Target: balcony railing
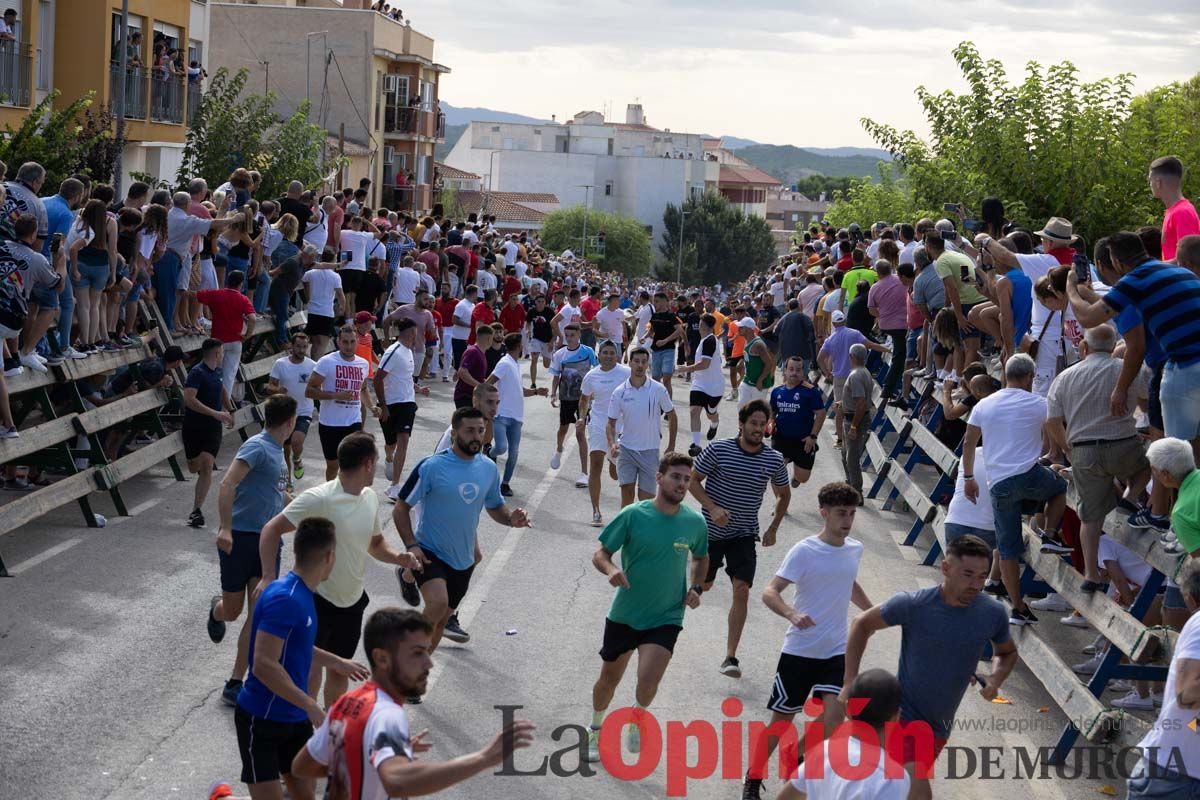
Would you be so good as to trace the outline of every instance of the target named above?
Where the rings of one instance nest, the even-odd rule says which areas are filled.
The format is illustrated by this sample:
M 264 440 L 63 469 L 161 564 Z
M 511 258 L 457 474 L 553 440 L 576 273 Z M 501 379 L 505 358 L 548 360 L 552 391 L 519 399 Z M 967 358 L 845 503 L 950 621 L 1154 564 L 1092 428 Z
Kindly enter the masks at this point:
M 110 100 L 115 114 L 116 108 L 116 98 L 120 82 L 124 79 L 125 91 L 125 118 L 142 120 L 146 119 L 148 89 L 147 84 L 147 74 L 144 68 L 136 66 L 127 66 L 124 76 L 122 76 L 119 62 L 111 62 L 110 67 Z
M 429 112 L 423 110 L 418 107 L 403 107 L 389 106 L 384 109 L 384 133 L 416 135 L 424 128 L 425 120 Z
M 186 119 L 188 126 L 192 125 L 198 113 L 202 99 L 203 93 L 198 82 L 188 84 L 187 101 L 187 115 Z
M 438 113 L 437 118 L 435 137 L 440 140 L 445 139 L 446 118 L 444 113 Z
M 184 118 L 185 76 L 175 75 L 164 75 L 160 73 L 153 75 L 150 81 L 151 89 L 151 119 L 155 121 L 182 124 Z
M 0 42 L 0 104 L 12 106 L 29 107 L 31 99 L 30 83 L 33 65 L 32 51 L 28 46 L 12 41 Z

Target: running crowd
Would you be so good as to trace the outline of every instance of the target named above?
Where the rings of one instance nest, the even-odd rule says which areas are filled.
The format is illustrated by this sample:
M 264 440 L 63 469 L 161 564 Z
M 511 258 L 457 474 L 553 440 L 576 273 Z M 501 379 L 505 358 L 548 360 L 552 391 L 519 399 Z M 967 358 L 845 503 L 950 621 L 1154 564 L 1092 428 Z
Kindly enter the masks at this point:
M 590 524 L 601 529 L 593 563 L 616 590 L 604 627 L 585 758 L 603 761 L 600 731 L 632 654 L 637 652 L 634 718 L 622 737 L 628 751 L 640 751 L 640 717 L 654 700 L 685 619 L 724 570 L 733 588 L 721 675 L 741 678 L 740 650 L 758 551 L 778 542 L 792 495 L 812 474 L 829 399 L 844 478 L 815 492 L 824 527 L 794 543 L 761 594 L 765 606 L 789 622 L 767 706 L 774 729 L 753 746 L 742 798 L 761 798 L 769 754 L 788 738 L 775 735 L 815 697 L 826 734 L 851 715 L 877 731 L 893 721 L 927 724 L 936 742 L 932 758 L 902 736 L 866 778 L 837 775 L 828 745 L 797 757 L 824 760 L 823 777 L 786 779 L 777 797 L 931 798 L 930 773 L 968 688 L 992 700 L 1018 660 L 1008 626 L 1038 623 L 1034 610 L 1071 611 L 1055 594 L 1026 603 L 1021 593 L 1022 515 L 1032 514 L 1043 551 L 1071 556 L 1087 591 L 1106 591 L 1128 606 L 1150 567 L 1101 530 L 1117 507 L 1171 552 L 1200 553 L 1200 483 L 1194 463 L 1200 431 L 1200 218 L 1180 190 L 1184 165 L 1168 156 L 1149 166 L 1149 189 L 1166 207 L 1162 226 L 1114 233 L 1088 248 L 1063 217 L 1032 231 L 1007 221 L 1001 202 L 988 198 L 973 219 L 961 204 L 946 203 L 946 219 L 813 228 L 780 264 L 733 287 L 686 287 L 602 271 L 569 251 L 551 255 L 528 233 L 499 231 L 487 215 L 420 217 L 367 208 L 369 185 L 321 196 L 296 183 L 278 200 L 253 200 L 260 176 L 239 168 L 214 192 L 199 178 L 174 196 L 137 183 L 115 207 L 112 189 L 68 178 L 52 198 L 39 197 L 44 169 L 25 163 L 6 188 L 0 231 L 0 315 L 8 376 L 136 343 L 155 325 L 207 336 L 183 386 L 185 456 L 198 479 L 190 524 L 199 528 L 223 433 L 240 401 L 235 373 L 258 315 L 273 317 L 282 354 L 269 373 L 263 431 L 240 445 L 217 490 L 219 588 L 206 613 L 214 643 L 246 612 L 223 697 L 233 707 L 244 782 L 254 798 L 313 797 L 315 778 L 328 778 L 333 797 L 378 798 L 432 794 L 491 767 L 534 738 L 530 721 L 513 721 L 476 754 L 442 762 L 424 760 L 424 734 L 410 734 L 404 704 L 420 703 L 439 642 L 471 640 L 456 617 L 483 554 L 476 533 L 481 513 L 517 529 L 532 524 L 525 510 L 512 504 L 527 401 L 549 403 L 559 415 L 550 469 L 562 469 L 568 435 L 579 445 L 577 486 L 590 492 Z M 880 403 L 922 414 L 940 410 L 939 439 L 963 455 L 947 513 L 941 585 L 873 603 L 856 580 L 863 545 L 850 536 L 863 488 L 859 462 Z M 1147 754 L 1129 785 L 1129 797 L 1183 797 L 1200 790 L 1200 746 L 1182 732 L 1200 700 L 1200 626 L 1188 616 L 1200 601 L 1200 572 L 1188 567 L 1143 619 L 1180 628 L 1166 686 L 1137 683 L 1114 706 L 1162 711 L 1144 746 L 1183 751 L 1186 775 Z M 405 470 L 418 402 L 440 383 L 452 384 L 454 411 L 436 449 Z M 364 580 L 368 557 L 394 568 L 407 609 L 368 609 Z M 872 633 L 895 625 L 903 631 L 898 673 L 858 669 Z M 299 491 L 304 443 L 315 417 L 325 481 Z M 687 385 L 690 444 L 681 452 L 674 395 Z M 375 493 L 379 443 L 365 428 L 373 417 L 382 431 L 387 491 Z M 388 500 L 401 548 L 382 533 L 380 504 Z M 603 474 L 620 487 L 620 508 L 604 509 Z M 736 416 L 736 433 L 718 440 L 723 404 Z M 291 537 L 294 569 L 280 577 L 283 537 Z M 758 520 L 769 484 L 775 502 L 765 530 Z M 19 436 L 1 392 L 3 435 Z M 1107 643 L 1098 638 L 1081 673 L 1099 663 Z M 304 329 L 288 334 L 288 319 L 306 310 Z M 872 744 L 852 737 L 851 764 Z M 934 387 L 912 403 L 920 378 Z M 1068 480 L 1079 499 L 1067 509 Z M 990 670 L 977 663 L 990 644 Z

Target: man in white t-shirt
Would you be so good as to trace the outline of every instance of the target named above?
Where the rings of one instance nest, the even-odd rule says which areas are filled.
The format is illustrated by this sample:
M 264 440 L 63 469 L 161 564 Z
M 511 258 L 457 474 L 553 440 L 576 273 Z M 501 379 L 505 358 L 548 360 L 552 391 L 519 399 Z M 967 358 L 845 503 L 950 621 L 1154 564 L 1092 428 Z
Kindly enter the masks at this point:
M 556 349 L 560 346 L 565 344 L 566 337 L 565 332 L 567 326 L 574 323 L 580 326 L 581 330 L 590 329 L 591 323 L 582 321 L 582 311 L 579 306 L 581 295 L 579 289 L 571 289 L 567 297 L 567 304 L 562 307 L 551 321 L 552 327 L 556 338 L 552 346 Z
M 443 325 L 452 325 L 451 333 L 452 365 L 456 372 L 459 368 L 462 356 L 467 347 L 471 331 L 471 319 L 478 295 L 478 287 L 474 285 L 468 285 L 465 290 L 463 299 L 459 301 L 454 310 L 452 321 L 442 320 Z
M 410 256 L 405 256 L 395 275 L 392 296 L 393 302 L 399 305 L 410 304 L 414 302 L 416 289 L 421 285 L 420 275 L 415 268 L 414 259 Z
M 326 465 L 326 480 L 333 480 L 338 473 L 337 450 L 342 440 L 350 434 L 361 430 L 369 408 L 368 377 L 370 366 L 366 360 L 357 354 L 358 334 L 352 325 L 346 325 L 339 331 L 337 342 L 338 349 L 318 360 L 308 381 L 305 394 L 309 399 L 321 401 L 318 432 Z
M 724 395 L 724 377 L 718 345 L 714 330 L 716 319 L 711 313 L 701 315 L 699 328 L 701 337 L 691 364 L 675 368 L 678 373 L 692 375 L 692 383 L 689 397 L 690 425 L 692 444 L 689 448 L 689 453 L 694 459 L 700 452 L 701 411 L 707 415 L 709 422 L 707 440 L 712 441 L 715 437 L 719 423 L 719 407 Z
M 635 313 L 635 325 L 631 343 L 635 346 L 649 347 L 648 343 L 652 339 L 649 323 L 654 311 L 649 292 L 643 290 L 638 297 L 639 305 Z
M 592 527 L 602 527 L 604 523 L 599 505 L 601 482 L 601 475 L 608 449 L 606 430 L 610 402 L 614 390 L 629 378 L 631 373 L 629 368 L 618 363 L 620 348 L 619 343 L 606 339 L 600 343 L 598 350 L 599 366 L 590 370 L 584 375 L 580 390 L 579 418 L 586 421 L 586 436 L 589 463 L 588 478 L 588 488 L 593 510 Z M 610 473 L 616 478 L 615 465 L 610 462 Z
M 849 537 L 859 502 L 858 492 L 846 483 L 837 482 L 824 485 L 816 496 L 824 523 L 821 531 L 796 543 L 789 551 L 779 569 L 763 591 L 763 603 L 789 623 L 767 707 L 773 712 L 769 726 L 790 722 L 803 708 L 810 695 L 824 703 L 822 717 L 826 739 L 843 720 L 842 706 L 836 699 L 843 687 L 849 606 L 851 602 L 864 611 L 872 605 L 856 578 L 863 551 L 861 542 Z M 771 755 L 777 744 L 776 738 L 765 736 L 751 743 L 751 760 L 743 795 L 757 797 Z M 791 584 L 796 586 L 791 604 L 782 595 Z
M 360 800 L 385 800 L 441 791 L 511 759 L 513 750 L 528 747 L 533 740 L 534 723 L 523 720 L 509 721 L 486 747 L 475 753 L 442 763 L 418 762 L 414 757 L 430 750 L 431 744 L 423 741 L 424 733 L 412 735 L 404 706 L 405 698 L 424 695 L 432 666 L 431 647 L 432 624 L 419 611 L 385 608 L 374 612 L 366 622 L 362 642 L 371 671 L 371 680 L 343 696 L 330 708 L 328 715 L 290 764 L 292 776 L 307 779 L 328 778 L 327 796 Z M 431 769 L 438 776 L 430 783 Z
M 273 364 L 265 391 L 269 394 L 286 394 L 297 402 L 296 423 L 292 434 L 283 446 L 289 487 L 293 477 L 299 481 L 305 474 L 302 459 L 303 447 L 315 408 L 314 401 L 306 396 L 307 383 L 316 364 L 308 355 L 310 343 L 309 338 L 304 332 L 298 331 L 292 335 L 288 357 L 277 359 Z
M 399 484 L 406 458 L 408 443 L 413 428 L 417 406 L 415 394 L 429 395 L 428 387 L 416 387 L 413 380 L 415 365 L 414 344 L 424 333 L 413 319 L 403 318 L 397 322 L 397 339 L 382 355 L 372 378 L 378 402 L 376 408 L 385 440 L 385 460 L 391 467 L 391 483 L 385 494 L 394 501 L 399 496 Z
M 358 216 L 350 217 L 350 227 L 340 232 L 340 245 L 343 254 L 348 254 L 349 258 L 340 271 L 347 300 L 347 309 L 355 309 L 355 294 L 362 282 L 367 266 L 368 257 L 383 257 L 384 248 L 380 241 L 384 234 L 370 221 Z M 372 252 L 377 244 L 380 248 L 378 253 Z
M 547 388 L 526 388 L 522 386 L 521 370 L 514 354 L 520 354 L 522 335 L 520 331 L 507 333 L 504 337 L 505 354 L 496 365 L 486 382 L 497 386 L 499 390 L 499 405 L 493 423 L 493 445 L 490 458 L 498 462 L 498 457 L 508 454 L 501 481 L 500 494 L 505 497 L 511 497 L 513 493 L 510 487 L 510 482 L 517 466 L 524 414 L 524 398 L 531 396 L 547 396 Z
M 611 458 L 616 461 L 623 508 L 638 500 L 647 500 L 654 496 L 660 449 L 662 416 L 668 417 L 669 441 L 666 452 L 674 452 L 677 433 L 677 415 L 664 385 L 649 377 L 650 352 L 641 346 L 630 353 L 630 377 L 613 391 L 609 405 L 606 435 Z
M 307 285 L 309 300 L 306 308 L 307 316 L 305 331 L 311 339 L 311 352 L 313 357 L 319 359 L 326 353 L 331 339 L 335 333 L 335 319 L 348 308 L 343 290 L 341 276 L 337 270 L 338 264 L 318 262 L 304 273 L 301 280 Z
M 619 361 L 624 352 L 625 327 L 624 329 L 625 312 L 620 307 L 620 294 L 610 293 L 607 299 L 607 305 L 596 313 L 593 322 L 597 326 L 596 337 L 598 342 L 606 340 L 613 341 L 617 348 Z

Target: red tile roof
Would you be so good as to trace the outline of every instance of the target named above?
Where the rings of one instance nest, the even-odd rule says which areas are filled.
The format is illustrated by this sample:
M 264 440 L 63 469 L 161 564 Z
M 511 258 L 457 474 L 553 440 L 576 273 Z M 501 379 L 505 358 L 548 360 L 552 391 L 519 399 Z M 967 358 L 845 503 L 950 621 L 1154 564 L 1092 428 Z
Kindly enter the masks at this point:
M 533 194 L 509 192 L 494 192 L 458 191 L 455 196 L 464 213 L 482 212 L 485 198 L 487 202 L 486 213 L 493 214 L 500 220 L 510 220 L 530 222 L 539 222 L 546 217 L 545 213 L 520 204 L 516 199 L 520 197 L 548 197 L 552 200 L 542 202 L 558 202 L 554 194 Z
M 739 184 L 745 184 L 775 186 L 782 184 L 780 180 L 754 167 L 736 166 L 721 163 L 718 185 Z
M 435 167 L 441 174 L 443 178 L 463 180 L 482 180 L 482 177 L 473 173 L 453 167 L 441 162 L 435 162 Z

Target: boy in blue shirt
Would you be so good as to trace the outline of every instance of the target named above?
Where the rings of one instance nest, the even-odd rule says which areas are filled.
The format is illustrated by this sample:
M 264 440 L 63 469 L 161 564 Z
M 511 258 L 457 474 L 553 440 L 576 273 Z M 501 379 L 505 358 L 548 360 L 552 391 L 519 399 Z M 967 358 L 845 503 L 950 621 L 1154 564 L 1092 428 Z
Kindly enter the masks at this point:
M 785 385 L 777 387 L 771 392 L 770 403 L 774 424 L 771 446 L 783 455 L 793 466 L 792 488 L 797 488 L 808 480 L 818 451 L 817 438 L 826 417 L 824 402 L 820 389 L 805 380 L 804 361 L 801 356 L 791 356 L 784 366 Z

